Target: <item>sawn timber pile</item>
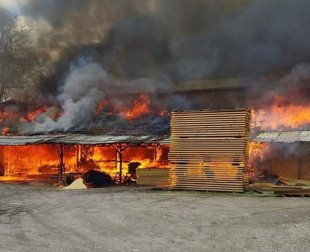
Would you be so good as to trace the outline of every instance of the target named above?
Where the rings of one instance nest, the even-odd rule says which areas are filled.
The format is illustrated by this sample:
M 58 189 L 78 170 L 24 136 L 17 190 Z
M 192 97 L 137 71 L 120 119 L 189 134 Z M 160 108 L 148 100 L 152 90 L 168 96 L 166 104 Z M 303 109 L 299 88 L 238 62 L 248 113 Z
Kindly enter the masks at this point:
M 204 111 L 181 112 L 172 112 L 171 119 L 171 143 L 169 157 L 172 167 L 170 174 L 170 187 L 178 189 L 242 192 L 247 184 L 248 158 L 250 119 L 250 111 L 246 110 L 202 110 Z

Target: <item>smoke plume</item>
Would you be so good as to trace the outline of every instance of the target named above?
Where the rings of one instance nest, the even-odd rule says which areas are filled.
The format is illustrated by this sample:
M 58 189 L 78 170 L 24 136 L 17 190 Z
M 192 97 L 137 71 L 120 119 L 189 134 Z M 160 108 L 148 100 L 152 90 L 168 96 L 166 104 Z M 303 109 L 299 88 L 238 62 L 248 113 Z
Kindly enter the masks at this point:
M 152 105 L 172 109 L 193 109 L 202 108 L 201 103 L 176 94 L 180 84 L 188 81 L 221 78 L 246 78 L 252 84 L 248 90 L 248 106 L 272 103 L 276 94 L 290 97 L 288 103 L 295 99 L 300 103 L 309 104 L 310 49 L 309 14 L 310 4 L 308 0 L 293 1 L 289 0 L 280 1 L 276 0 L 265 1 L 257 0 L 153 0 L 70 0 L 66 1 L 58 0 L 27 0 L 19 2 L 19 13 L 36 26 L 36 48 L 39 54 L 53 65 L 53 74 L 47 75 L 40 85 L 42 92 L 52 93 L 49 99 L 60 105 L 63 113 L 56 121 L 43 116 L 38 123 L 37 129 L 60 129 L 81 128 L 91 121 L 97 106 L 107 97 L 116 103 L 111 107 L 125 109 L 131 104 L 126 97 L 133 93 L 149 93 L 152 98 Z M 170 94 L 170 101 L 162 101 L 162 93 Z
M 265 74 L 289 68 L 299 63 L 309 61 L 310 49 L 308 26 L 310 19 L 308 12 L 310 5 L 308 0 L 292 1 L 228 0 L 217 1 L 213 0 L 173 0 L 169 1 L 139 0 L 128 1 L 124 0 L 109 1 L 93 0 L 88 1 L 78 0 L 72 1 L 50 0 L 45 1 L 30 0 L 22 7 L 22 13 L 40 24 L 40 20 L 46 20 L 54 29 L 47 35 L 41 37 L 39 41 L 46 51 L 57 51 L 60 55 L 73 46 L 85 46 L 95 44 L 110 68 L 115 74 L 127 77 L 143 77 L 165 72 L 177 79 L 202 79 L 215 77 L 248 76 Z

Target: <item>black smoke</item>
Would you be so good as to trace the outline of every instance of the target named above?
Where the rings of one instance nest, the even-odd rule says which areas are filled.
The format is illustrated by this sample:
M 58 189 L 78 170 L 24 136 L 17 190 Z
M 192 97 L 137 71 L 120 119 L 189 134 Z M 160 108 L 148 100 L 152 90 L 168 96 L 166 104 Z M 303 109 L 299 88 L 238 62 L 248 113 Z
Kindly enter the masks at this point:
M 70 1 L 52 0 L 45 1 L 29 0 L 22 12 L 35 20 L 41 18 L 47 21 L 54 28 L 49 35 L 42 38 L 42 42 L 55 49 L 55 45 L 59 45 L 59 50 L 63 53 L 74 45 L 83 47 L 95 44 L 102 48 L 101 53 L 107 66 L 116 74 L 128 78 L 142 77 L 164 73 L 176 79 L 198 79 L 261 75 L 290 68 L 297 64 L 308 62 L 310 57 L 310 34 L 309 29 L 310 17 L 308 13 L 310 2 L 306 0 L 293 1 L 289 0 L 280 1 L 276 0 L 265 1 L 255 0 L 220 0 L 196 0 L 192 1 L 182 0 L 157 1 L 151 0 L 116 1 L 96 0 L 85 1 L 81 0 Z
M 252 85 L 247 92 L 248 106 L 259 104 L 272 104 L 275 94 L 290 96 L 288 103 L 294 100 L 304 104 L 309 104 L 310 42 L 310 16 L 308 12 L 310 5 L 308 0 L 293 1 L 289 0 L 191 0 L 76 0 L 63 1 L 59 0 L 28 0 L 21 8 L 21 14 L 32 20 L 37 28 L 37 50 L 45 57 L 49 57 L 49 72 L 44 76 L 38 86 L 44 96 L 61 106 L 65 112 L 68 107 L 60 97 L 66 97 L 72 101 L 69 106 L 78 104 L 82 107 L 87 121 L 91 118 L 90 112 L 100 100 L 114 95 L 118 96 L 116 103 L 126 108 L 126 97 L 128 93 L 149 93 L 154 99 L 153 103 L 171 109 L 192 109 L 204 107 L 183 96 L 175 94 L 180 84 L 189 81 L 210 79 L 237 78 L 247 79 Z M 87 75 L 88 79 L 77 80 L 75 88 L 71 84 L 72 73 L 81 70 L 81 66 L 77 67 L 76 62 L 87 62 L 88 66 L 96 66 L 97 70 L 106 77 L 101 82 L 89 73 L 85 73 L 86 66 L 82 68 L 83 76 Z M 71 89 L 86 87 L 96 88 L 91 93 L 96 95 L 93 100 L 89 97 L 90 92 L 79 93 L 79 97 L 66 96 L 65 88 L 69 80 Z M 66 127 L 72 127 L 81 124 L 81 117 L 65 122 Z M 162 92 L 172 95 L 169 102 L 163 103 L 161 99 Z M 92 106 L 88 108 L 79 102 L 85 102 Z M 69 114 L 78 114 L 79 107 Z M 47 121 L 43 118 L 44 126 Z

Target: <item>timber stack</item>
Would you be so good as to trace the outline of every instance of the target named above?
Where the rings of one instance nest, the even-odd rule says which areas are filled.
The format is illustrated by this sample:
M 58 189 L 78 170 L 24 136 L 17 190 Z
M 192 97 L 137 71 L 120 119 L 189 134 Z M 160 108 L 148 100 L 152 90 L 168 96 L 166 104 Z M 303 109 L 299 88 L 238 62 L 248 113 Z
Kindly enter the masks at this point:
M 247 185 L 248 181 L 248 156 L 249 148 L 250 114 L 250 110 L 202 110 L 204 111 L 172 112 L 171 117 L 171 143 L 169 155 L 169 161 L 171 162 L 170 179 L 170 187 L 175 189 L 196 190 L 220 191 L 243 192 Z

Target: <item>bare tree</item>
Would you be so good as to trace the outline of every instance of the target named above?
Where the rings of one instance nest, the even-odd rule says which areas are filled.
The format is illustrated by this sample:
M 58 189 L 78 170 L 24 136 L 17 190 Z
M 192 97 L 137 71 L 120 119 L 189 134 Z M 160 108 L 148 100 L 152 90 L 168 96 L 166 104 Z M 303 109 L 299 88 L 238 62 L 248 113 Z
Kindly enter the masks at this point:
M 36 54 L 32 45 L 30 28 L 24 25 L 19 24 L 18 17 L 6 10 L 0 7 L 0 101 L 4 101 L 3 100 L 10 89 L 22 89 L 30 85 L 33 85 L 33 74 L 35 74 L 38 61 L 37 60 Z

